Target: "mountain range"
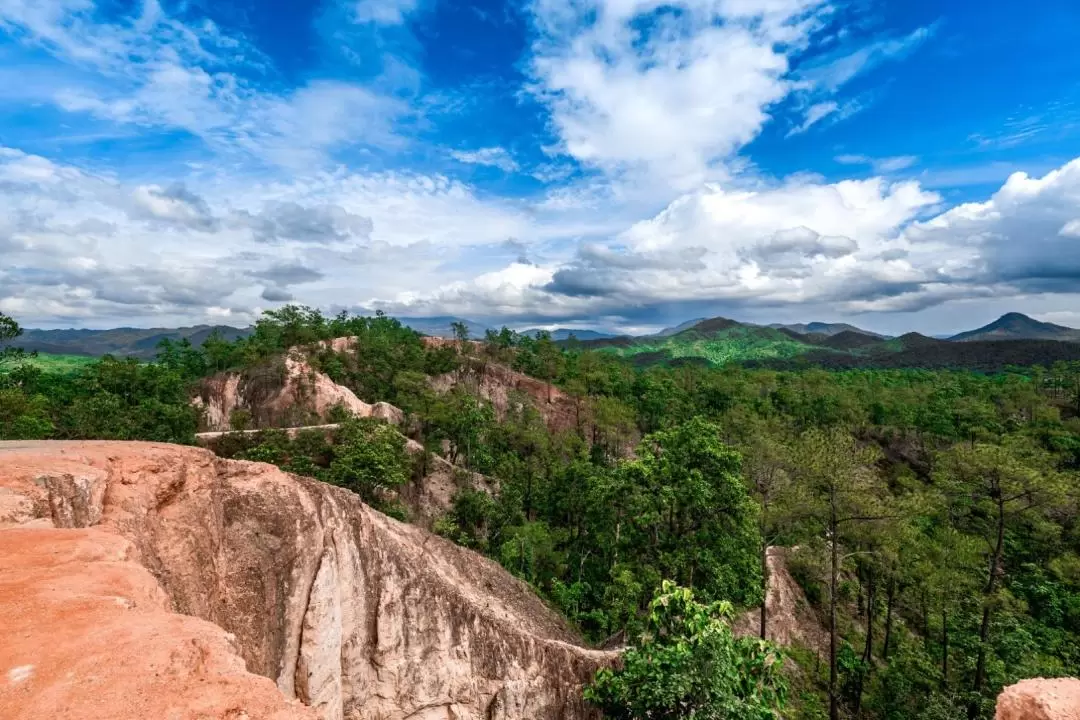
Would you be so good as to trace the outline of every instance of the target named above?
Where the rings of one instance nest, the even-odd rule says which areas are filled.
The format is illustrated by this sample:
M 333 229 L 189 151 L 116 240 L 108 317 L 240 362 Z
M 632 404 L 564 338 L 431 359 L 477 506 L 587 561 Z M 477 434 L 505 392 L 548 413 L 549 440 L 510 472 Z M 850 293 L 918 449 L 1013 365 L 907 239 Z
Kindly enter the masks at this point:
M 947 359 L 954 356 L 974 361 L 980 349 L 996 357 L 1025 358 L 1033 354 L 1035 347 L 1005 349 L 1003 341 L 1022 341 L 1048 343 L 1037 346 L 1055 357 L 1073 352 L 1055 349 L 1058 342 L 1080 347 L 1080 330 L 1040 321 L 1019 313 L 1008 313 L 990 324 L 943 339 L 932 338 L 912 332 L 894 339 L 844 323 L 810 323 L 758 325 L 722 318 L 697 318 L 650 335 L 620 337 L 596 330 L 561 328 L 548 331 L 554 341 L 568 341 L 572 335 L 588 347 L 605 348 L 622 355 L 656 361 L 698 358 L 711 363 L 733 361 L 776 362 L 798 358 L 830 365 L 874 356 L 902 361 L 913 352 Z M 120 328 L 104 330 L 73 329 L 53 330 L 28 329 L 18 340 L 19 347 L 44 353 L 95 356 L 110 354 L 148 359 L 154 357 L 158 343 L 163 339 L 180 340 L 186 338 L 196 346 L 216 331 L 229 341 L 250 333 L 250 328 L 200 325 L 180 328 Z M 402 323 L 426 335 L 452 337 L 451 323 L 464 321 L 471 337 L 482 338 L 488 325 L 452 316 L 401 318 Z M 972 343 L 979 345 L 962 351 L 941 348 Z M 534 335 L 541 330 L 532 328 L 520 333 Z M 996 343 L 990 351 L 982 345 Z
M 1041 322 L 1016 313 L 1007 315 L 988 325 L 948 339 L 933 338 L 914 332 L 891 338 L 844 324 L 815 323 L 765 326 L 742 323 L 725 318 L 710 318 L 649 336 L 608 338 L 584 342 L 585 347 L 621 356 L 638 365 L 706 364 L 715 366 L 733 363 L 784 370 L 811 367 L 838 369 L 873 368 L 952 368 L 994 372 L 1014 366 L 1048 365 L 1058 361 L 1080 361 L 1080 331 Z

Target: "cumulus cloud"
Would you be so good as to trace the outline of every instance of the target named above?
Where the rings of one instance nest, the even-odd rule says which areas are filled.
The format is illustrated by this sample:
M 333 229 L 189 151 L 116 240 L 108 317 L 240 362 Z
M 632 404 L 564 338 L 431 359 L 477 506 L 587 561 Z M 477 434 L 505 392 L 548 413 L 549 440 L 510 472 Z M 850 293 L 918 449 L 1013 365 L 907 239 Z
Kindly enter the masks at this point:
M 532 55 L 533 93 L 550 108 L 552 125 L 560 140 L 560 150 L 584 164 L 609 172 L 641 169 L 686 189 L 708 176 L 711 166 L 754 138 L 768 119 L 767 108 L 790 92 L 788 53 L 798 52 L 817 27 L 817 15 L 828 10 L 819 0 L 743 0 L 718 3 L 692 0 L 669 3 L 623 3 L 612 0 L 540 0 L 531 5 L 538 36 Z
M 0 311 L 16 313 L 27 326 L 47 324 L 179 324 L 204 321 L 249 323 L 268 302 L 300 301 L 323 306 L 352 306 L 371 297 L 471 279 L 478 265 L 460 259 L 471 248 L 491 248 L 515 237 L 514 255 L 522 255 L 547 233 L 560 234 L 517 207 L 478 198 L 468 187 L 445 178 L 406 174 L 317 173 L 293 176 L 289 182 L 255 186 L 216 175 L 205 185 L 195 182 L 132 185 L 14 150 L 0 148 L 0 253 Z
M 795 183 L 768 189 L 735 191 L 713 185 L 677 199 L 655 217 L 635 224 L 606 243 L 586 243 L 568 261 L 526 269 L 516 263 L 471 286 L 454 284 L 430 293 L 412 293 L 396 298 L 393 307 L 429 310 L 443 306 L 475 314 L 491 304 L 516 317 L 571 318 L 696 301 L 707 302 L 736 301 L 752 304 L 779 304 L 825 300 L 854 302 L 903 293 L 936 277 L 928 268 L 914 265 L 900 233 L 904 227 L 941 198 L 910 183 L 893 183 L 877 178 L 831 184 Z M 484 287 L 497 287 L 496 297 L 488 298 Z
M 154 185 L 137 186 L 132 193 L 133 202 L 137 212 L 145 217 L 168 224 L 174 224 L 198 230 L 211 231 L 217 227 L 219 222 L 204 199 L 186 188 L 183 184 L 175 184 L 167 188 Z
M 371 234 L 373 227 L 371 219 L 354 214 L 337 205 L 328 204 L 313 206 L 303 206 L 295 202 L 284 201 L 270 204 L 257 215 L 247 215 L 243 220 L 250 226 L 255 238 L 263 242 L 296 241 L 306 243 L 329 243 L 346 241 L 354 238 L 367 239 Z
M 628 316 L 694 302 L 705 307 L 738 305 L 743 308 L 792 304 L 826 307 L 849 313 L 917 311 L 947 303 L 989 298 L 999 302 L 1036 293 L 1059 293 L 1064 298 L 1080 292 L 1080 167 L 1079 158 L 1039 178 L 1016 172 L 985 202 L 963 204 L 940 213 L 941 198 L 912 182 L 890 182 L 882 178 L 829 184 L 795 183 L 768 189 L 735 191 L 715 186 L 679 198 L 653 218 L 636 224 L 605 244 L 584 244 L 573 259 L 526 272 L 517 264 L 488 275 L 484 284 L 447 286 L 430 293 L 398 297 L 399 308 L 450 306 L 458 313 L 478 313 L 489 301 L 485 288 L 495 287 L 499 309 L 514 317 L 562 319 L 589 316 Z
M 1003 283 L 1030 291 L 1074 291 L 1080 288 L 1080 238 L 1076 231 L 1080 224 L 1080 158 L 1037 179 L 1022 172 L 1011 175 L 1002 187 L 986 202 L 962 204 L 927 221 L 916 224 L 907 231 L 906 238 L 915 246 L 926 244 L 955 248 L 957 256 L 964 261 L 955 272 L 956 283 L 992 285 Z

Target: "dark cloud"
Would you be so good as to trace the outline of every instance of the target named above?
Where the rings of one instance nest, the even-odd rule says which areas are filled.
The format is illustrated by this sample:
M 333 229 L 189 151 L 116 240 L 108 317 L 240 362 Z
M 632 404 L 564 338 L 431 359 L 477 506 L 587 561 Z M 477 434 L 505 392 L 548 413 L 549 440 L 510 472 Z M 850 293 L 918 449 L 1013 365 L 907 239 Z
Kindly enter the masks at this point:
M 251 272 L 250 276 L 268 281 L 280 287 L 315 282 L 325 277 L 323 272 L 298 263 L 279 263 L 264 269 Z
M 748 258 L 770 266 L 791 267 L 805 265 L 808 260 L 818 257 L 834 259 L 850 255 L 858 249 L 858 245 L 854 239 L 843 236 L 830 236 L 822 235 L 807 227 L 801 226 L 778 231 L 766 240 L 745 250 L 743 254 Z
M 578 264 L 597 269 L 615 268 L 629 270 L 652 269 L 688 271 L 704 270 L 703 258 L 709 253 L 704 247 L 684 247 L 645 252 L 636 252 L 614 248 L 597 244 L 586 244 L 578 252 Z
M 272 302 L 291 302 L 295 297 L 285 289 L 273 287 L 266 287 L 261 294 L 262 299 Z
M 632 282 L 635 274 L 660 271 L 673 272 L 697 272 L 705 269 L 704 259 L 709 252 L 703 247 L 674 248 L 645 252 L 637 252 L 595 244 L 586 244 L 580 248 L 576 257 L 571 263 L 555 272 L 551 282 L 543 288 L 547 292 L 574 297 L 595 297 L 615 294 Z
M 177 183 L 163 189 L 153 186 L 144 186 L 136 189 L 134 196 L 137 216 L 161 224 L 205 232 L 213 232 L 220 228 L 221 222 L 215 215 L 205 199 L 188 189 L 185 185 Z
M 244 221 L 251 229 L 256 240 L 267 242 L 292 241 L 316 244 L 334 243 L 357 238 L 366 240 L 374 228 L 370 218 L 354 214 L 337 205 L 304 206 L 293 202 L 279 202 L 267 206 L 259 215 L 246 214 Z

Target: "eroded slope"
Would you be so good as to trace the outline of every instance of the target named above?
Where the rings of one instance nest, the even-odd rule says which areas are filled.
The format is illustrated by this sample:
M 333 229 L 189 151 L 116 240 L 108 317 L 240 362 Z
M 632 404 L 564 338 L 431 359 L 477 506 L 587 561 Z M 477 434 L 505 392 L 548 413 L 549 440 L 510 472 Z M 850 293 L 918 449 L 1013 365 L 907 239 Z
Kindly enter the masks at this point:
M 205 450 L 153 444 L 91 442 L 24 445 L 0 449 L 0 523 L 21 524 L 16 530 L 0 530 L 6 555 L 19 551 L 7 541 L 15 533 L 76 533 L 27 526 L 98 522 L 91 532 L 131 543 L 130 558 L 152 573 L 175 611 L 208 620 L 235 635 L 235 646 L 251 672 L 273 679 L 285 698 L 299 697 L 323 718 L 438 719 L 578 718 L 589 715 L 580 698 L 580 685 L 614 655 L 579 647 L 572 632 L 526 588 L 494 563 L 414 527 L 398 523 L 364 506 L 352 493 L 310 480 L 290 476 L 269 465 L 221 460 Z M 50 685 L 31 695 L 41 702 L 55 690 Z M 91 572 L 91 568 L 75 566 L 76 577 Z

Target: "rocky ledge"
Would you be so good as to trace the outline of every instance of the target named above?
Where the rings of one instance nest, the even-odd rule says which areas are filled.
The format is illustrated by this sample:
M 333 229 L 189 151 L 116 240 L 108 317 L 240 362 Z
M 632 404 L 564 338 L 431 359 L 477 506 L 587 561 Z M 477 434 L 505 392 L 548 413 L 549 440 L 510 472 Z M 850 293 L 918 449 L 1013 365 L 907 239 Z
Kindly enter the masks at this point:
M 148 443 L 0 443 L 0 617 L 6 636 L 0 651 L 0 716 L 7 718 L 357 718 L 387 720 L 452 720 L 571 719 L 591 716 L 580 698 L 580 685 L 616 656 L 580 646 L 574 634 L 523 584 L 486 559 L 370 509 L 349 492 L 257 463 L 221 460 L 206 450 Z

